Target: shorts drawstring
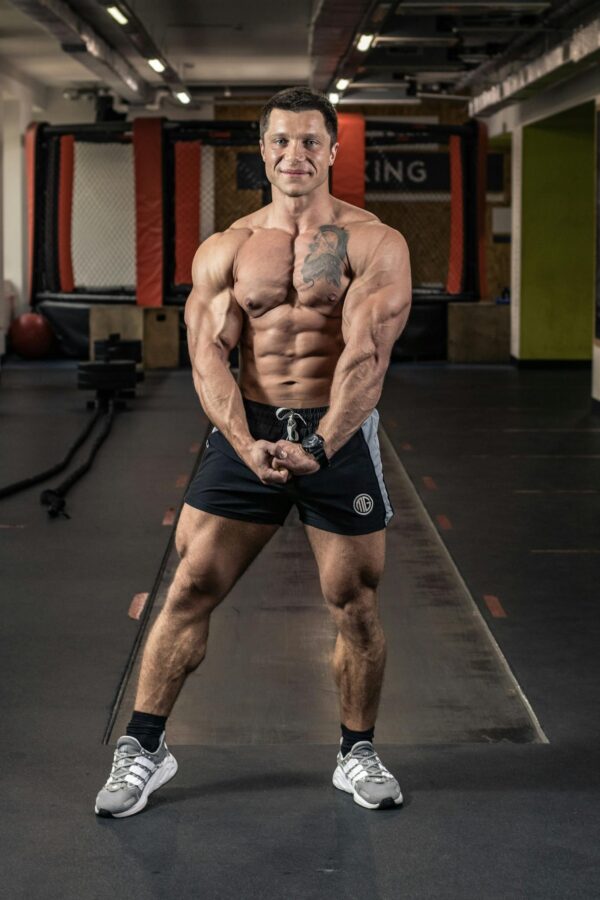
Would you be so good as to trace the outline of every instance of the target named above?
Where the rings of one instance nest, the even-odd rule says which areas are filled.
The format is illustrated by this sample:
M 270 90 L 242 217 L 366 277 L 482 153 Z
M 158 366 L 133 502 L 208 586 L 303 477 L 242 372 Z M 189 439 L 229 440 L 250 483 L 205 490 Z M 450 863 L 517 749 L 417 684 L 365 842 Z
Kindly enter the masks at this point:
M 308 427 L 308 424 L 301 414 L 289 408 L 278 408 L 276 411 L 276 416 L 278 420 L 282 420 L 287 414 L 287 440 L 294 442 L 299 442 L 300 438 L 298 433 L 297 424 L 295 420 L 296 417 L 302 420 L 303 424 Z

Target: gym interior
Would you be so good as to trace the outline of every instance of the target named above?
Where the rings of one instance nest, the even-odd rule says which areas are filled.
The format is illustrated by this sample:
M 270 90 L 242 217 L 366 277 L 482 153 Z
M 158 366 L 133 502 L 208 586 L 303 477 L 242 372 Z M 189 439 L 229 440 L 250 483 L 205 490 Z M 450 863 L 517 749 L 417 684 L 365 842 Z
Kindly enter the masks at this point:
M 0 554 L 2 630 L 0 665 L 4 719 L 2 895 L 11 898 L 188 898 L 476 900 L 598 898 L 600 615 L 600 256 L 599 217 L 600 14 L 590 0 L 320 2 L 194 3 L 0 0 Z M 330 783 L 339 737 L 338 699 L 329 663 L 337 633 L 324 605 L 315 561 L 295 509 L 212 616 L 207 657 L 186 683 L 167 725 L 179 770 L 139 815 L 124 821 L 94 816 L 93 800 L 132 711 L 144 646 L 178 564 L 175 534 L 187 489 L 199 468 L 212 427 L 194 387 L 184 311 L 192 286 L 192 260 L 201 242 L 272 201 L 259 149 L 260 108 L 277 91 L 300 84 L 325 93 L 337 109 L 340 147 L 329 181 L 329 192 L 403 233 L 410 251 L 413 298 L 408 322 L 393 349 L 378 406 L 380 454 L 395 515 L 387 529 L 385 571 L 377 593 L 388 653 L 374 743 L 403 786 L 402 808 L 364 811 Z

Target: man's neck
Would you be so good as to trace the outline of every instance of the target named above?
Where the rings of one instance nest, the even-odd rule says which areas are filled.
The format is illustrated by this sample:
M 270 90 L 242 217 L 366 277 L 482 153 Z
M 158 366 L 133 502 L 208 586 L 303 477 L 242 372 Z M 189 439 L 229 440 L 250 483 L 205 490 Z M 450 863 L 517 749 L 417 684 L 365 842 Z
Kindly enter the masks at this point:
M 334 219 L 334 199 L 327 189 L 327 185 L 323 185 L 323 190 L 319 189 L 307 195 L 296 197 L 287 196 L 275 188 L 273 190 L 272 202 L 268 217 L 270 227 L 279 228 L 294 233 L 298 233 L 312 229 L 324 224 L 332 223 Z

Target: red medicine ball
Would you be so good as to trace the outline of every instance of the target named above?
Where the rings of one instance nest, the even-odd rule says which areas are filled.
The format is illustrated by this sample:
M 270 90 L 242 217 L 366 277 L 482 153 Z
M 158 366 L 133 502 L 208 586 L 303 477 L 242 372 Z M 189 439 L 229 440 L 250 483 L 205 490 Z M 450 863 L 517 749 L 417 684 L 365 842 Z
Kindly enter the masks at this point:
M 12 321 L 9 331 L 9 337 L 13 350 L 25 359 L 40 359 L 47 356 L 52 346 L 53 340 L 53 332 L 47 319 L 39 313 L 24 313 Z

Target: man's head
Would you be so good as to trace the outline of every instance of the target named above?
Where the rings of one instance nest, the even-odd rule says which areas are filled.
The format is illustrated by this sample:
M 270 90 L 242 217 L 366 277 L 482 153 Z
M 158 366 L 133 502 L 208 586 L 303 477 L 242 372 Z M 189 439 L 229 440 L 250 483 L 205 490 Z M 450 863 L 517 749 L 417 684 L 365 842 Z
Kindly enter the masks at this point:
M 296 113 L 311 110 L 320 111 L 323 117 L 325 127 L 330 137 L 332 147 L 337 141 L 337 114 L 335 108 L 324 94 L 313 91 L 305 87 L 293 87 L 279 92 L 269 99 L 261 111 L 260 120 L 260 138 L 264 141 L 264 136 L 269 127 L 270 112 L 274 109 L 285 110 Z
M 333 164 L 337 151 L 337 115 L 334 107 L 324 95 L 303 87 L 297 87 L 282 91 L 272 97 L 263 108 L 260 119 L 260 146 L 268 180 L 283 193 L 289 196 L 300 196 L 310 193 L 327 180 L 329 167 Z

